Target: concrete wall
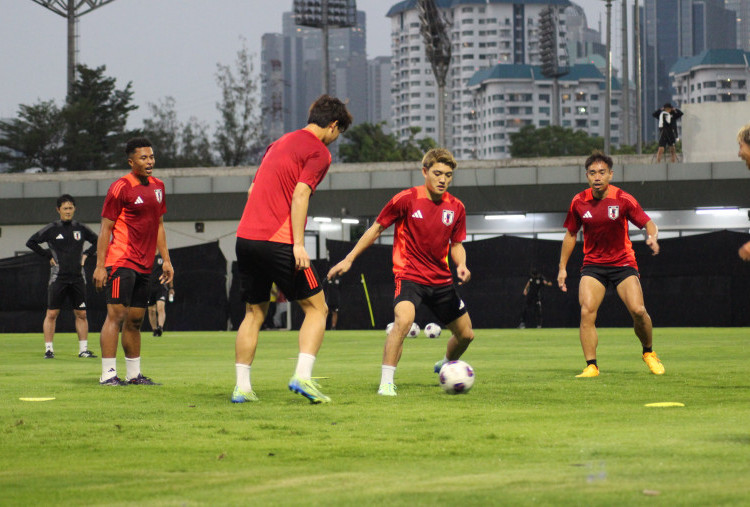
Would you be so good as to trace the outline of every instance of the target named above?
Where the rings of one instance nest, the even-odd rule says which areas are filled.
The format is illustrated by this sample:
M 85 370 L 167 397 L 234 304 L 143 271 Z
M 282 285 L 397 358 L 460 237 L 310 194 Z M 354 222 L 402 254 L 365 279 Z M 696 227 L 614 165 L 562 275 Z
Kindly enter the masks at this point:
M 736 138 L 738 130 L 750 121 L 750 101 L 725 103 L 718 102 L 695 104 L 686 104 L 680 108 L 685 113 L 680 121 L 682 128 L 682 143 L 684 155 L 684 162 L 708 162 L 737 161 L 738 146 Z

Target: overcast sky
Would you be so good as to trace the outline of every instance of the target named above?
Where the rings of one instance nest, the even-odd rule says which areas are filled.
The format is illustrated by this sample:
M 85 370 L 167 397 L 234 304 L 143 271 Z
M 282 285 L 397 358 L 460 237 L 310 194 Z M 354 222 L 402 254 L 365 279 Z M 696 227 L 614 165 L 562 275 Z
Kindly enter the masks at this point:
M 193 116 L 208 123 L 213 131 L 217 115 L 215 105 L 220 96 L 215 79 L 216 63 L 233 64 L 243 36 L 258 63 L 262 33 L 281 32 L 282 13 L 292 10 L 293 0 L 116 0 L 81 17 L 79 24 L 79 62 L 91 67 L 107 65 L 106 75 L 116 77 L 118 90 L 132 80 L 135 102 L 140 108 L 131 114 L 131 127 L 140 127 L 149 102 L 155 103 L 167 96 L 175 97 L 179 121 L 184 121 Z M 33 104 L 41 100 L 54 99 L 61 106 L 66 92 L 66 51 L 67 31 L 65 19 L 30 0 L 0 0 L 0 118 L 16 117 L 19 104 Z M 357 9 L 367 12 L 367 58 L 390 54 L 390 24 L 385 15 L 396 0 L 357 0 Z M 577 0 L 586 11 L 590 27 L 596 28 L 605 4 L 603 0 Z

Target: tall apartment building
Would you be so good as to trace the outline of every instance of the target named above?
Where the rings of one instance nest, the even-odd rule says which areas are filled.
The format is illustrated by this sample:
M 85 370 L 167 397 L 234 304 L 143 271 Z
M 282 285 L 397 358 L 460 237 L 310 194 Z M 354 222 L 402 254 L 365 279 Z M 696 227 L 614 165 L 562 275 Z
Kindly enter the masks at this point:
M 539 66 L 519 64 L 507 65 L 499 64 L 476 73 L 469 82 L 469 88 L 474 98 L 473 147 L 472 158 L 487 159 L 500 159 L 510 157 L 511 134 L 528 125 L 544 127 L 552 124 L 552 80 L 542 75 Z M 605 119 L 606 78 L 594 64 L 579 64 L 571 66 L 569 74 L 559 78 L 561 126 L 585 132 L 592 136 L 603 136 L 605 131 Z M 621 127 L 620 103 L 622 88 L 619 80 L 613 79 L 610 132 L 612 144 L 618 144 Z
M 724 0 L 645 0 L 640 10 L 643 89 L 642 111 L 644 140 L 648 142 L 657 138 L 658 128 L 650 114 L 664 103 L 671 101 L 674 94 L 669 76 L 669 71 L 679 58 L 693 56 L 707 49 L 736 49 L 736 13 L 725 8 Z
M 276 139 L 284 134 L 284 95 L 285 91 L 284 72 L 284 37 L 280 34 L 269 33 L 262 36 L 261 41 L 261 105 L 264 127 L 264 135 L 268 141 Z
M 600 32 L 589 27 L 586 15 L 582 7 L 572 2 L 571 5 L 565 9 L 565 15 L 567 30 L 567 50 L 571 64 L 581 63 L 593 63 L 593 60 L 602 61 L 606 61 L 606 44 L 602 44 L 602 36 Z
M 452 58 L 446 86 L 446 139 L 455 156 L 464 159 L 475 156 L 475 117 L 473 93 L 467 85 L 476 72 L 500 64 L 517 64 L 540 65 L 538 24 L 541 12 L 551 5 L 558 10 L 560 36 L 564 39 L 566 30 L 564 9 L 571 3 L 566 0 L 436 0 L 436 5 L 449 23 L 449 34 L 452 46 Z M 393 102 L 391 123 L 396 136 L 403 141 L 409 137 L 411 127 L 416 126 L 422 129 L 421 135 L 438 139 L 437 87 L 430 65 L 425 56 L 425 49 L 420 31 L 420 18 L 416 0 L 403 0 L 392 7 L 386 15 L 391 19 L 392 53 Z
M 750 53 L 737 49 L 719 49 L 704 51 L 695 56 L 679 59 L 673 66 L 670 72 L 674 93 L 672 101 L 679 104 L 692 103 L 719 102 L 744 102 L 748 100 L 748 96 L 750 77 Z

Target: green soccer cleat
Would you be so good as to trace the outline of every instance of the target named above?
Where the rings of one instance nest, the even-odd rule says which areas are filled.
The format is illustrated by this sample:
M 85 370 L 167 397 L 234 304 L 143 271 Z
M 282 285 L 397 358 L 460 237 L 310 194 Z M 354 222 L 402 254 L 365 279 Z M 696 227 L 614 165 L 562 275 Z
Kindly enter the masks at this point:
M 380 385 L 377 394 L 383 396 L 397 396 L 396 389 L 396 385 L 393 383 L 385 383 Z
M 308 399 L 312 404 L 327 403 L 331 401 L 331 399 L 320 391 L 320 386 L 313 380 L 304 380 L 295 375 L 290 380 L 288 386 L 289 390 L 300 394 Z
M 243 391 L 237 386 L 235 386 L 231 398 L 231 402 L 235 403 L 254 402 L 259 400 L 255 392 L 251 390 L 252 391 L 247 392 Z
M 439 374 L 442 367 L 447 361 L 444 359 L 442 359 L 435 363 L 435 364 L 433 369 L 434 373 Z

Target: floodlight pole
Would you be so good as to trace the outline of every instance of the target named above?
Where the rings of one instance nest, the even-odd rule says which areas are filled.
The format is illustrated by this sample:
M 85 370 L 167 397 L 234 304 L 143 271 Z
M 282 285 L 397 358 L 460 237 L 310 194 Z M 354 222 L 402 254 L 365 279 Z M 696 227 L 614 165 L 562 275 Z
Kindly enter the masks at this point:
M 441 147 L 446 147 L 445 108 L 445 91 L 447 74 L 451 58 L 451 46 L 447 27 L 448 22 L 440 13 L 434 0 L 418 0 L 418 5 L 420 12 L 420 31 L 423 37 L 427 58 L 431 65 L 438 89 L 438 142 Z
M 627 4 L 628 0 L 622 0 L 622 95 L 621 107 L 622 115 L 621 128 L 622 126 L 621 139 L 621 146 L 626 145 L 630 145 L 630 123 L 629 68 L 628 34 L 627 11 Z
M 609 155 L 611 142 L 610 136 L 611 122 L 611 101 L 612 91 L 611 87 L 612 73 L 611 48 L 611 14 L 612 0 L 606 0 L 606 87 L 605 110 L 605 115 L 604 152 Z
M 31 0 L 34 2 L 61 16 L 66 18 L 67 22 L 67 96 L 71 95 L 75 81 L 78 51 L 77 47 L 76 24 L 79 17 L 115 0 L 88 0 L 75 2 L 77 0 Z
M 325 94 L 329 94 L 330 85 L 329 82 L 329 75 L 330 71 L 329 67 L 330 63 L 329 58 L 329 38 L 328 15 L 328 0 L 322 0 L 322 54 L 323 56 L 322 61 L 323 65 L 322 74 L 322 92 Z
M 641 57 L 640 22 L 640 15 L 639 0 L 635 0 L 634 11 L 634 26 L 635 48 L 635 75 L 636 97 L 636 150 L 637 154 L 642 154 L 642 102 L 641 94 L 642 90 Z

